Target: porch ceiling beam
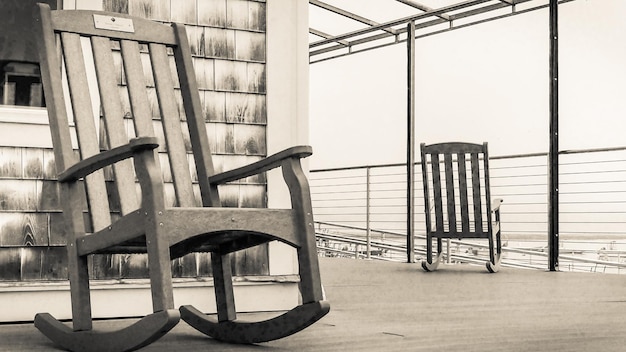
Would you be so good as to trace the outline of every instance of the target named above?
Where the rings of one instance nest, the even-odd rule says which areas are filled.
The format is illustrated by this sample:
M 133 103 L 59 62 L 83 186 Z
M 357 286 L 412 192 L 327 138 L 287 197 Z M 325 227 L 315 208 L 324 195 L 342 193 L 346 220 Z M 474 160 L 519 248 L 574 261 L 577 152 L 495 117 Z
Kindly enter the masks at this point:
M 359 45 L 391 37 L 392 35 L 385 33 L 381 33 L 358 39 L 353 40 L 348 42 L 350 47 L 355 47 Z M 447 22 L 445 19 L 437 18 L 426 22 L 417 23 L 415 26 L 416 29 L 426 28 Z M 310 51 L 310 56 L 314 56 L 342 49 L 345 47 L 338 45 L 323 48 L 316 50 Z M 399 29 L 399 35 L 407 32 L 406 28 Z
M 319 7 L 323 9 L 345 17 L 372 27 L 376 26 L 380 26 L 380 23 L 374 21 L 345 10 L 331 5 L 318 0 L 309 0 L 309 4 Z M 385 28 L 381 28 L 381 30 L 388 32 L 395 35 L 397 31 L 392 28 Z
M 318 30 L 313 28 L 309 28 L 309 33 L 313 34 L 320 37 L 327 39 L 333 37 L 333 36 L 329 34 Z M 350 46 L 350 44 L 348 41 L 344 40 L 340 40 L 336 42 L 344 46 Z
M 403 24 L 410 22 L 435 16 L 436 17 L 441 14 L 445 14 L 447 12 L 454 11 L 488 2 L 493 0 L 469 0 L 463 2 L 419 14 L 401 18 L 388 22 L 360 30 L 350 32 L 330 38 L 311 43 L 310 44 L 310 48 L 332 43 L 338 40 L 342 40 L 380 30 L 390 27 Z M 309 0 L 312 2 L 318 0 Z
M 391 37 L 387 32 L 382 34 L 374 35 L 349 41 L 350 47 L 350 52 L 346 53 L 341 53 L 310 61 L 310 63 L 315 63 L 334 59 L 345 56 L 382 48 L 405 42 L 406 38 L 363 48 L 357 48 L 358 45 Z M 548 8 L 548 4 L 541 3 L 535 6 L 521 10 L 516 10 L 510 13 L 497 15 L 492 17 L 458 25 L 450 26 L 451 28 L 435 30 L 416 35 L 416 39 L 430 36 L 483 23 L 523 14 L 534 11 Z M 478 9 L 473 9 L 451 15 L 453 21 L 457 19 L 488 12 L 510 6 L 502 2 L 485 6 Z M 317 46 L 316 43 L 310 43 L 310 50 L 309 54 L 311 58 L 317 55 L 326 54 L 346 48 L 340 45 L 336 45 L 313 50 L 312 49 Z M 426 22 L 420 22 L 416 23 L 416 29 L 432 27 L 439 24 L 447 22 L 437 16 L 436 18 Z M 515 4 L 520 4 L 537 0 L 515 0 Z M 558 0 L 559 4 L 569 3 L 576 0 Z M 407 31 L 404 29 L 399 29 L 400 35 Z M 440 9 L 434 11 L 442 11 Z M 348 38 L 353 36 L 345 36 Z
M 518 0 L 514 1 L 504 0 L 500 0 L 500 3 L 489 5 L 475 9 L 456 14 L 451 16 L 451 20 L 455 20 L 461 18 L 468 17 L 487 12 L 494 11 L 499 9 L 508 7 L 527 2 L 533 1 L 535 0 Z M 511 2 L 512 4 L 508 3 Z
M 412 7 L 425 12 L 431 11 L 434 9 L 424 5 L 411 0 L 395 0 L 397 1 L 404 4 Z M 448 21 L 450 21 L 450 17 L 446 14 L 439 14 L 437 16 Z

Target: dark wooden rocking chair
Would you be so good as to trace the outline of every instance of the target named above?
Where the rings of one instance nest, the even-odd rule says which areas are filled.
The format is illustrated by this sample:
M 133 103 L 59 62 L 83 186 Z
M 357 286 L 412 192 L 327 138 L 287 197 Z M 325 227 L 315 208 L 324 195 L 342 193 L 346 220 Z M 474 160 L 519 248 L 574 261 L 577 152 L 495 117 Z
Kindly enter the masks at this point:
M 177 24 L 168 25 L 116 13 L 85 11 L 51 11 L 47 5 L 39 4 L 37 19 L 42 78 L 49 117 L 68 241 L 67 248 L 72 307 L 73 330 L 47 313 L 36 314 L 35 326 L 58 345 L 73 351 L 129 351 L 145 346 L 163 336 L 182 319 L 198 330 L 216 339 L 236 343 L 253 343 L 273 340 L 298 332 L 323 317 L 330 309 L 323 297 L 316 248 L 309 186 L 299 160 L 312 154 L 309 146 L 293 147 L 250 165 L 215 175 L 185 26 Z M 275 318 L 258 322 L 239 322 L 236 318 L 229 253 L 264 243 L 277 239 L 297 248 L 302 304 Z M 96 253 L 147 253 L 152 297 L 153 313 L 118 331 L 96 331 L 92 325 L 88 263 L 88 256 Z M 174 307 L 170 260 L 195 251 L 211 252 L 217 310 L 216 320 L 191 306 Z M 282 173 L 291 195 L 292 209 L 246 209 L 221 207 L 217 186 L 261 173 L 282 166 Z M 93 112 L 82 43 L 89 41 L 93 57 L 107 146 L 102 152 L 98 132 L 99 119 Z M 114 68 L 113 51 L 121 52 L 132 113 L 132 126 L 124 116 Z M 157 93 L 160 118 L 153 121 L 139 49 L 148 50 Z M 176 207 L 169 206 L 164 196 L 164 186 L 157 150 L 167 151 L 175 189 Z M 103 169 L 112 166 L 112 182 L 119 197 L 122 217 L 112 222 Z M 181 122 L 172 78 L 177 78 L 180 83 L 186 123 Z M 183 125 L 188 125 L 192 153 L 188 155 L 183 138 Z M 197 173 L 201 201 L 196 200 L 192 186 L 192 172 Z M 75 152 L 70 120 L 73 116 L 80 157 Z M 170 61 L 172 51 L 178 77 L 173 77 Z M 83 213 L 86 208 L 93 231 L 87 229 Z M 155 125 L 163 129 L 165 138 L 155 137 Z M 67 73 L 67 89 L 62 83 L 63 67 Z M 136 177 L 141 189 L 141 197 L 137 196 Z M 190 168 L 188 159 L 193 159 L 194 167 Z M 63 90 L 69 90 L 69 102 Z
M 501 253 L 500 208 L 502 200 L 498 199 L 491 202 L 489 180 L 489 172 L 487 144 L 449 143 L 427 145 L 421 143 L 421 158 L 424 192 L 427 244 L 427 259 L 421 263 L 424 270 L 433 271 L 437 269 L 442 256 L 442 238 L 466 239 L 471 238 L 486 238 L 489 242 L 489 261 L 485 264 L 490 273 L 499 271 Z M 437 256 L 433 258 L 432 242 L 434 237 L 437 241 Z

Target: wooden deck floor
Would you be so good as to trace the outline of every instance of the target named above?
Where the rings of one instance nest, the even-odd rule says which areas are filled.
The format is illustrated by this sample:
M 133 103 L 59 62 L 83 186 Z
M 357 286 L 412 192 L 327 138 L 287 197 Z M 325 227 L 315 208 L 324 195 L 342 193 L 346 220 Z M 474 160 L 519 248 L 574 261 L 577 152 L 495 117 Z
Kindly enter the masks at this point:
M 578 273 L 554 273 L 503 268 L 498 274 L 488 274 L 483 267 L 462 265 L 444 266 L 436 273 L 424 273 L 418 264 L 393 263 L 322 258 L 321 263 L 323 280 L 328 298 L 331 303 L 331 312 L 319 322 L 298 334 L 274 342 L 255 345 L 233 345 L 220 343 L 205 337 L 182 322 L 163 338 L 141 351 L 188 351 L 197 350 L 234 351 L 496 351 L 626 351 L 626 276 Z M 0 325 L 0 351 L 50 351 L 55 347 L 35 330 L 32 324 Z M 116 320 L 97 323 L 106 327 L 125 325 L 128 321 Z

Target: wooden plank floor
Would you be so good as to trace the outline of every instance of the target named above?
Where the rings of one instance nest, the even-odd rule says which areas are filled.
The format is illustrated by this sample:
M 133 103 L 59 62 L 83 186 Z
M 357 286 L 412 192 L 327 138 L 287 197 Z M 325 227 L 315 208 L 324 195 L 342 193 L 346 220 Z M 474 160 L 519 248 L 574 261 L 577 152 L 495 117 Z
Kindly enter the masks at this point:
M 164 337 L 141 351 L 217 350 L 221 351 L 515 351 L 626 351 L 626 276 L 583 273 L 555 273 L 504 268 L 498 274 L 488 274 L 483 267 L 462 265 L 444 266 L 436 273 L 424 273 L 418 264 L 409 264 L 322 258 L 321 263 L 324 286 L 332 308 L 330 314 L 305 331 L 277 341 L 255 345 L 230 345 L 211 340 L 182 323 Z M 55 348 L 30 324 L 0 325 L 0 351 L 49 351 Z M 128 324 L 125 320 L 97 322 L 100 327 L 107 328 Z

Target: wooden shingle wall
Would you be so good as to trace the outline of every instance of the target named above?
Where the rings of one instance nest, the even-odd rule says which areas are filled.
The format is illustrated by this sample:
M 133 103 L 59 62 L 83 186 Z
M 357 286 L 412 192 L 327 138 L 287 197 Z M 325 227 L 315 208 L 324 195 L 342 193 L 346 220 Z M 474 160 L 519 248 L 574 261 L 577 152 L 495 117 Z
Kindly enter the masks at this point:
M 99 0 L 102 10 L 125 13 L 164 22 L 181 22 L 186 24 L 192 48 L 202 104 L 217 172 L 233 168 L 259 159 L 267 155 L 266 130 L 267 118 L 265 72 L 266 43 L 265 1 L 245 0 Z M 62 280 L 67 278 L 65 251 L 66 236 L 61 212 L 52 149 L 0 147 L 0 281 L 49 280 Z M 147 261 L 143 254 L 127 255 L 97 255 L 92 257 L 92 277 L 98 279 L 133 278 L 147 277 Z M 250 177 L 238 183 L 226 185 L 219 189 L 224 206 L 241 207 L 263 207 L 267 204 L 265 176 Z M 236 253 L 233 259 L 235 275 L 265 275 L 269 274 L 267 245 Z M 210 255 L 203 253 L 187 255 L 172 262 L 173 273 L 177 277 L 211 276 Z M 122 97 L 126 95 L 121 59 L 117 56 L 118 80 Z M 166 154 L 161 153 L 165 182 L 172 182 Z M 158 119 L 156 95 L 154 99 L 154 117 Z M 116 192 L 110 192 L 111 203 L 116 204 Z M 147 81 L 148 89 L 154 91 L 154 83 Z M 89 6 L 82 7 L 94 8 L 94 0 L 88 0 Z M 180 107 L 182 123 L 186 123 L 184 113 Z M 76 1 L 76 8 L 81 9 L 81 1 Z M 151 70 L 147 59 L 145 70 Z M 129 105 L 126 101 L 127 113 L 130 118 Z M 174 187 L 165 187 L 172 193 Z M 100 144 L 106 145 L 103 137 Z

